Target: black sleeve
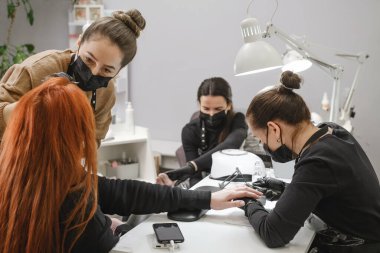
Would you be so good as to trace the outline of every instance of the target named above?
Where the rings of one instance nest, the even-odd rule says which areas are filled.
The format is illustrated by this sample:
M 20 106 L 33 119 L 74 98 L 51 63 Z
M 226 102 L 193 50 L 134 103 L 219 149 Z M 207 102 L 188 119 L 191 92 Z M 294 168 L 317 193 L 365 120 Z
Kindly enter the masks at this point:
M 190 209 L 194 208 L 199 209 L 210 209 L 211 193 L 206 191 L 198 191 L 184 190 L 177 187 L 172 187 L 154 184 L 133 180 L 108 179 L 103 177 L 98 177 L 98 202 L 103 212 L 109 214 L 127 215 L 132 213 L 139 214 L 158 213 L 168 211 L 173 211 L 185 207 Z
M 273 248 L 283 246 L 291 241 L 302 226 L 307 218 L 313 211 L 320 200 L 325 196 L 334 192 L 336 185 L 334 178 L 330 171 L 323 162 L 317 163 L 311 164 L 304 164 L 304 166 L 298 168 L 293 177 L 292 182 L 288 185 L 272 211 L 268 213 L 264 208 L 259 205 L 254 203 L 249 205 L 246 212 L 250 223 L 264 241 L 268 247 Z M 318 175 L 317 179 L 314 175 Z
M 109 252 L 116 244 L 120 239 L 116 236 L 115 236 L 110 228 L 112 223 L 109 217 L 103 214 L 98 207 L 96 212 L 93 218 L 89 222 L 86 227 L 83 233 L 75 244 L 71 252 L 74 253 L 92 252 L 103 253 Z
M 94 215 L 89 221 L 86 225 L 85 229 L 73 246 L 71 253 L 94 252 L 105 253 L 110 251 L 118 241 L 118 237 L 114 236 L 110 228 L 111 224 L 110 218 L 104 215 L 101 211 L 98 204 L 96 211 Z M 80 192 L 72 192 L 67 196 L 60 209 L 60 228 L 62 232 L 63 230 L 68 216 L 76 205 L 80 195 Z M 75 237 L 75 233 L 69 232 L 65 240 L 65 248 L 67 252 L 69 245 L 74 241 Z M 86 213 L 89 214 L 91 208 L 92 202 L 90 201 L 86 210 Z
M 218 145 L 201 156 L 193 160 L 197 165 L 199 170 L 211 168 L 212 162 L 212 154 L 217 151 L 225 149 L 239 149 L 242 144 L 247 136 L 247 131 L 248 127 L 245 121 L 245 116 L 241 113 L 236 113 L 231 126 L 231 131 L 223 142 L 219 143 Z
M 199 137 L 196 132 L 196 125 L 188 124 L 186 124 L 183 128 L 181 133 L 182 145 L 185 153 L 186 161 L 192 161 L 196 159 L 199 155 L 198 156 L 199 141 Z

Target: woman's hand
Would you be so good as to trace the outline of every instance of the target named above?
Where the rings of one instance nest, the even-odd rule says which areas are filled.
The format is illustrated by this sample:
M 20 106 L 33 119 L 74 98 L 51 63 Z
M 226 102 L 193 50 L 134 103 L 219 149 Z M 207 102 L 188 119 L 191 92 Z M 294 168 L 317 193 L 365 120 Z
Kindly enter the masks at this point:
M 233 207 L 241 207 L 245 205 L 245 201 L 240 199 L 244 198 L 251 198 L 255 199 L 259 198 L 262 194 L 262 193 L 247 186 L 237 186 L 235 187 L 226 189 L 212 193 L 210 207 L 215 210 L 220 210 Z
M 171 180 L 166 173 L 161 173 L 157 176 L 156 181 L 156 183 L 161 185 L 174 186 L 176 181 Z

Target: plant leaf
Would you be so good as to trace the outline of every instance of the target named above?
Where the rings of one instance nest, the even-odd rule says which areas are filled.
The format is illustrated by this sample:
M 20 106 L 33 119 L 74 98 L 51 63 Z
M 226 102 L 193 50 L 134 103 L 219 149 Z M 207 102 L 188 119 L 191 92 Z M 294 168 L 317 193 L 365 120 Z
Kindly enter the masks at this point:
M 7 49 L 7 45 L 1 45 L 0 48 L 0 56 L 4 55 L 6 53 Z
M 33 53 L 33 52 L 35 48 L 33 44 L 25 44 L 22 46 L 24 46 L 29 54 Z
M 30 25 L 33 25 L 34 22 L 34 18 L 33 11 L 31 8 L 27 13 L 27 17 Z
M 15 15 L 16 7 L 13 2 L 8 2 L 7 7 L 8 18 L 13 19 L 15 18 Z

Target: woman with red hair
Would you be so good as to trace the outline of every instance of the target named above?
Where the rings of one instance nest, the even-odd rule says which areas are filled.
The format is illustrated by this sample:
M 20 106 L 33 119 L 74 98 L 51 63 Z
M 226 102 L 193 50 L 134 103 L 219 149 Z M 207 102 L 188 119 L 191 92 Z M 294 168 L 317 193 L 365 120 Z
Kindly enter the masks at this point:
M 66 77 L 52 77 L 23 96 L 16 107 L 1 143 L 0 156 L 0 253 L 39 252 L 109 252 L 118 241 L 118 237 L 114 236 L 110 228 L 111 220 L 102 213 L 125 215 L 132 213 L 142 214 L 176 210 L 182 207 L 209 209 L 220 209 L 244 205 L 244 201 L 230 201 L 237 198 L 248 197 L 258 198 L 258 193 L 252 189 L 241 188 L 213 193 L 198 191 L 190 191 L 132 180 L 112 180 L 97 176 L 97 168 L 95 124 L 92 109 L 84 93 Z

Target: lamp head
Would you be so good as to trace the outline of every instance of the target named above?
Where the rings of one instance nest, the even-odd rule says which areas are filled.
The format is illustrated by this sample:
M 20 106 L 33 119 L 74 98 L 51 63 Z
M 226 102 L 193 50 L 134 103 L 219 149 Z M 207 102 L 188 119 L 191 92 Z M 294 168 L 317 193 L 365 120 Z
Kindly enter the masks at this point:
M 282 67 L 281 57 L 278 52 L 269 44 L 261 40 L 263 34 L 258 24 L 257 19 L 253 18 L 246 18 L 241 23 L 241 28 L 242 34 L 244 41 L 244 45 L 240 49 L 235 59 L 234 70 L 236 76 L 251 74 L 278 68 Z

